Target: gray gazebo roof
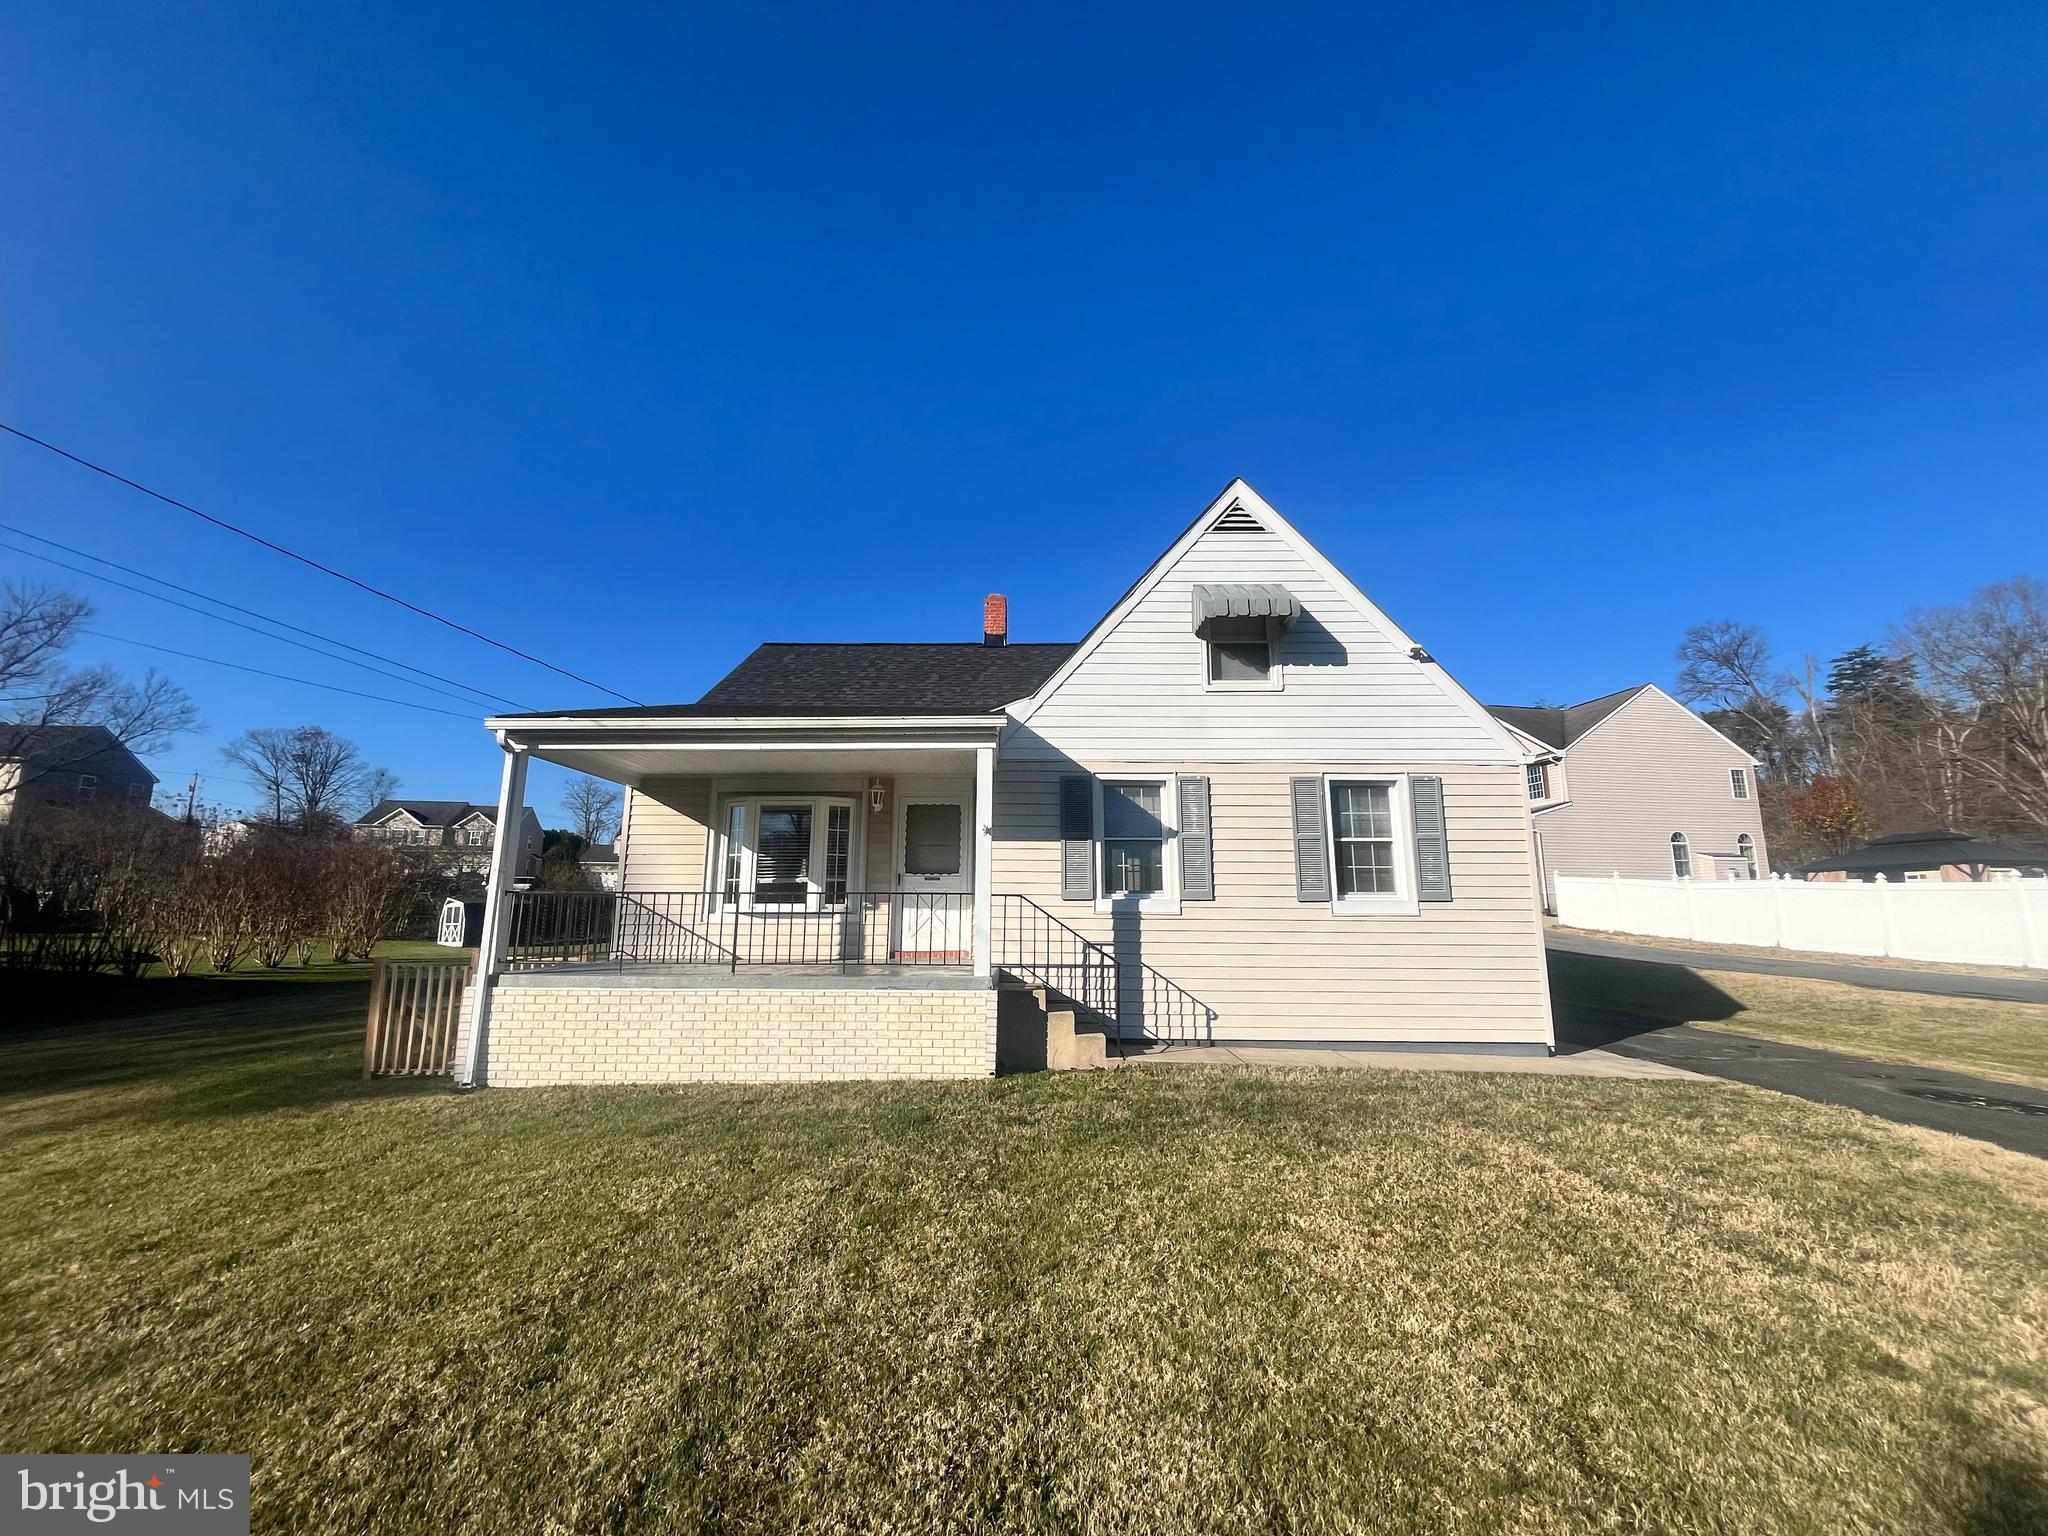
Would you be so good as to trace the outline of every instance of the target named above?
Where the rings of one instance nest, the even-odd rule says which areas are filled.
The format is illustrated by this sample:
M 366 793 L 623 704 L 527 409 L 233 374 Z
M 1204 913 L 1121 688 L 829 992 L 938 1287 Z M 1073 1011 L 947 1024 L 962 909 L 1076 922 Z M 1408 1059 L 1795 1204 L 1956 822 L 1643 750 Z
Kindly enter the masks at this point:
M 1804 865 L 1804 872 L 1876 873 L 1900 869 L 1935 869 L 1945 866 L 2048 866 L 2048 850 L 2026 849 L 1978 839 L 1944 829 L 1890 835 L 1836 857 Z

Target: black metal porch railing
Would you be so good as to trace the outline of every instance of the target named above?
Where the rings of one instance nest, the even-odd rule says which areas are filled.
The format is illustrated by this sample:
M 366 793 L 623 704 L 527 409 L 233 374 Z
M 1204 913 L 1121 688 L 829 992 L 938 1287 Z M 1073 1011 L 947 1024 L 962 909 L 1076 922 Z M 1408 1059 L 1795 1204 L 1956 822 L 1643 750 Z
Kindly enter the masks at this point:
M 1098 1022 L 1114 1023 L 1117 1012 L 1117 979 L 1114 958 L 1108 947 L 1083 935 L 1026 896 L 998 893 L 992 897 L 991 926 L 992 967 L 1032 986 L 1042 986 L 1077 1005 Z
M 718 966 L 732 971 L 755 966 L 833 967 L 848 972 L 868 966 L 967 966 L 972 962 L 974 912 L 972 893 L 850 892 L 832 902 L 778 902 L 706 891 L 566 892 L 533 890 L 510 892 L 510 935 L 504 963 L 507 970 L 530 970 L 572 964 L 614 966 Z
M 870 967 L 968 966 L 973 962 L 975 904 L 972 893 L 850 892 L 834 903 L 780 903 L 707 891 L 568 892 L 529 890 L 509 893 L 509 940 L 503 968 L 517 972 L 564 966 L 627 968 L 637 966 L 833 968 L 847 973 Z M 1213 1038 L 1216 1011 L 1154 967 L 1085 935 L 1027 896 L 999 893 L 991 896 L 990 968 L 1059 994 L 1124 1041 L 1205 1042 Z
M 1142 960 L 1118 953 L 1116 945 L 1090 939 L 1033 900 L 1021 895 L 998 893 L 992 896 L 992 966 L 997 970 L 1059 994 L 1108 1027 L 1118 1042 L 1207 1043 L 1213 1039 L 1217 1012 L 1185 988 Z

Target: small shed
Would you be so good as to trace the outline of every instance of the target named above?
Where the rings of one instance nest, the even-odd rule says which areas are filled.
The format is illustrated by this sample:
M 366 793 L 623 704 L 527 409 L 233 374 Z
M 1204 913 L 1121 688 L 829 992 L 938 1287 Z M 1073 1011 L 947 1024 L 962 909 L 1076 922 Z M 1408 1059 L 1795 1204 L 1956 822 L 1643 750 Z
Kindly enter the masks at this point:
M 441 947 L 474 948 L 480 945 L 485 907 L 483 902 L 450 897 L 442 904 L 436 941 Z

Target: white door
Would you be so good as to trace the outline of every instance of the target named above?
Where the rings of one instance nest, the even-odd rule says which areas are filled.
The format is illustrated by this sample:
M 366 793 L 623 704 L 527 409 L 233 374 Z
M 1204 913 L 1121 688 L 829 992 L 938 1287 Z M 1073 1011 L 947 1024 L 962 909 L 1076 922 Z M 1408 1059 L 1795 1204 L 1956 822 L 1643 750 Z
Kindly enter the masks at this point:
M 967 964 L 971 959 L 972 908 L 971 871 L 968 852 L 969 798 L 958 793 L 906 794 L 899 803 L 894 957 L 910 963 Z

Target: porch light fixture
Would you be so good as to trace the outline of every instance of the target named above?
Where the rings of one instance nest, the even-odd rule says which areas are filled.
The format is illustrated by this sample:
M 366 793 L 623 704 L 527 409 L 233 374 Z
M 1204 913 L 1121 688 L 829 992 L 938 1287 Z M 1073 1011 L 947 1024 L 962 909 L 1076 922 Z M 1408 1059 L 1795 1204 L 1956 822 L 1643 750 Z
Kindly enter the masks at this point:
M 884 782 L 881 778 L 877 777 L 871 780 L 868 793 L 869 804 L 872 812 L 879 813 L 885 808 L 885 789 Z

